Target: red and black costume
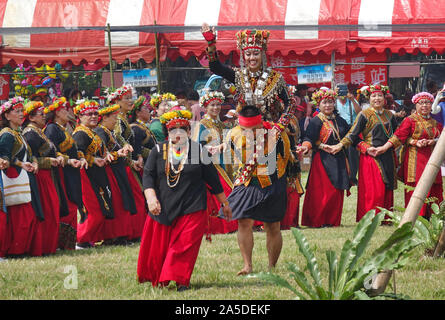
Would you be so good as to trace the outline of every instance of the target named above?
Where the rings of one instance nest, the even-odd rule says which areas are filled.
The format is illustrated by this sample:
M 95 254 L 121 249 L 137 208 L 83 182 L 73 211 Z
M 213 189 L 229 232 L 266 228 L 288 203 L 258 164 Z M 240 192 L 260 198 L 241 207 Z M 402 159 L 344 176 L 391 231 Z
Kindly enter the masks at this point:
M 67 164 L 68 159 L 80 159 L 76 143 L 67 129 L 59 124 L 51 122 L 42 130 L 48 138 L 54 145 L 57 151 L 57 155 L 62 155 L 65 159 L 65 165 L 59 168 L 59 175 L 63 193 L 67 200 L 68 212 L 66 215 L 61 212 L 60 221 L 59 248 L 70 249 L 74 249 L 77 236 L 77 214 L 78 210 L 84 214 L 85 210 L 82 198 L 82 187 L 80 174 L 80 170 Z
M 311 166 L 309 173 L 303 207 L 301 225 L 312 227 L 333 226 L 339 226 L 341 222 L 341 216 L 343 208 L 344 191 L 349 190 L 351 186 L 348 174 L 348 167 L 346 154 L 343 150 L 334 155 L 320 149 L 320 144 L 329 145 L 337 145 L 349 130 L 349 126 L 345 120 L 337 115 L 333 114 L 329 117 L 319 112 L 315 117 L 311 119 L 306 131 L 303 144 L 313 151 Z
M 442 131 L 443 127 L 440 123 L 433 119 L 429 116 L 424 118 L 416 112 L 403 120 L 401 124 L 394 134 L 389 140 L 395 148 L 403 145 L 400 155 L 401 165 L 398 171 L 398 175 L 399 179 L 409 186 L 414 187 L 416 186 L 432 153 L 434 146 L 416 147 L 416 141 L 423 139 L 438 139 Z M 439 204 L 443 199 L 442 175 L 439 171 L 427 197 L 434 197 L 438 199 L 435 202 Z M 430 204 L 424 204 L 419 214 L 429 219 L 432 213 Z M 413 191 L 405 190 L 405 206 L 407 206 L 412 195 Z
M 395 170 L 396 166 L 396 160 L 393 148 L 374 158 L 367 154 L 367 149 L 372 146 L 375 147 L 383 146 L 392 135 L 397 126 L 397 122 L 391 111 L 384 109 L 378 111 L 371 107 L 360 112 L 350 130 L 341 142 L 344 147 L 356 147 L 360 151 L 359 170 L 357 212 L 356 221 L 358 221 L 369 211 L 378 207 L 389 209 L 393 206 L 393 194 L 397 186 Z

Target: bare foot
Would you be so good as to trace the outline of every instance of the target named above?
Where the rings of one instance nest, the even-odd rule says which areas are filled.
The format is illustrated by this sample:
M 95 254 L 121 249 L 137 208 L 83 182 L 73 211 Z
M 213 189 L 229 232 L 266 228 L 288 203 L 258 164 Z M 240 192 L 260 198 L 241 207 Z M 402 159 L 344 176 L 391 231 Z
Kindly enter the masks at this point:
M 253 271 L 251 267 L 245 267 L 237 273 L 237 276 L 243 275 L 247 275 L 251 273 L 253 272 L 251 271 Z

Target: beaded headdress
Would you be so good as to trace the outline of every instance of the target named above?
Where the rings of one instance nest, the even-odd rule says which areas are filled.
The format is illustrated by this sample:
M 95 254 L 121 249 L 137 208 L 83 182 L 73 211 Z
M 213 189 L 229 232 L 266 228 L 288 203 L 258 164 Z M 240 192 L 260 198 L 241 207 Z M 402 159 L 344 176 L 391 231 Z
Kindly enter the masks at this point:
M 415 104 L 417 104 L 420 100 L 425 99 L 430 100 L 428 101 L 434 102 L 434 96 L 428 92 L 420 92 L 412 97 L 412 102 Z
M 237 41 L 237 45 L 238 49 L 243 50 L 252 48 L 266 51 L 267 47 L 268 37 L 269 39 L 270 32 L 266 30 L 243 30 L 237 32 L 236 35 Z

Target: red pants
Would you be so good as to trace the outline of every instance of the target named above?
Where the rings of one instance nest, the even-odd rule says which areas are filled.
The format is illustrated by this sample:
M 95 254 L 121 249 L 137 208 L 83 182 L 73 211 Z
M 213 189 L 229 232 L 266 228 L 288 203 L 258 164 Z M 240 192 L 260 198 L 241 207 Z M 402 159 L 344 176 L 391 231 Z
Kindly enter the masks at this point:
M 223 219 L 216 216 L 218 213 L 220 208 L 220 204 L 215 195 L 210 193 L 209 189 L 207 189 L 207 211 L 208 217 L 207 222 L 206 229 L 205 233 L 209 236 L 211 234 L 224 234 L 236 231 L 238 228 L 238 222 L 235 220 L 229 222 Z M 227 198 L 229 194 L 233 191 L 221 175 L 218 175 L 224 191 Z
M 202 210 L 179 217 L 175 219 L 171 226 L 167 226 L 159 223 L 148 216 L 146 220 L 141 241 L 137 270 L 137 274 L 139 282 L 143 282 L 150 281 L 154 287 L 158 285 L 164 286 L 168 285 L 169 281 L 174 281 L 178 284 L 188 286 L 199 251 L 206 224 L 207 215 L 206 210 Z
M 114 219 L 106 219 L 104 223 L 104 240 L 130 236 L 132 230 L 130 218 L 130 213 L 125 210 L 122 199 L 120 189 L 111 167 L 107 165 L 105 168 L 107 173 L 112 195 L 112 199 L 114 214 Z
M 307 189 L 305 195 L 303 207 L 301 224 L 305 226 L 314 227 L 320 227 L 324 225 L 339 226 L 341 222 L 341 216 L 343 208 L 344 190 L 336 189 L 332 184 L 321 161 L 320 154 L 316 153 L 313 159 L 310 172 Z
M 393 198 L 394 194 L 393 190 L 386 189 L 381 173 L 374 158 L 368 155 L 361 154 L 360 157 L 359 167 L 358 188 L 357 214 L 356 219 L 357 223 L 368 211 L 381 207 L 390 210 L 393 206 Z M 378 213 L 379 209 L 375 211 Z
M 7 234 L 7 216 L 5 212 L 1 210 L 0 211 L 0 257 L 4 257 L 8 249 Z
M 4 248 L 8 248 L 5 254 L 10 255 L 16 255 L 29 254 L 33 256 L 42 256 L 42 233 L 38 231 L 38 224 L 40 223 L 32 206 L 31 202 L 28 203 L 15 205 L 7 207 L 8 219 L 6 227 L 6 231 Z M 7 168 L 7 175 L 12 178 L 17 177 L 19 172 L 13 167 Z
M 82 197 L 84 205 L 88 213 L 86 220 L 82 223 L 78 223 L 77 236 L 77 243 L 90 242 L 96 242 L 100 241 L 104 239 L 104 232 L 105 218 L 102 212 L 100 205 L 92 187 L 91 183 L 86 173 L 85 169 L 81 169 L 80 172 L 81 176 L 82 188 Z
M 37 230 L 41 232 L 42 242 L 42 253 L 45 254 L 55 253 L 58 246 L 59 235 L 60 203 L 55 185 L 51 175 L 51 170 L 45 169 L 40 169 L 36 175 L 36 178 L 39 191 L 41 204 L 44 214 L 44 221 L 39 222 Z
M 438 200 L 434 202 L 439 205 L 443 200 L 443 189 L 442 184 L 433 184 L 428 194 L 427 193 L 427 198 L 432 197 L 436 197 Z M 431 206 L 432 203 L 428 203 L 423 205 L 419 213 L 419 215 L 424 217 L 428 219 L 430 218 L 432 213 Z M 407 207 L 412 195 L 414 191 L 409 191 L 405 189 L 405 208 Z M 414 187 L 416 186 L 416 183 L 404 183 L 409 186 Z
M 292 227 L 297 227 L 299 224 L 299 206 L 300 196 L 296 190 L 292 188 L 288 187 L 287 190 L 287 207 L 285 215 L 283 219 L 280 224 L 280 228 L 283 230 L 288 230 Z

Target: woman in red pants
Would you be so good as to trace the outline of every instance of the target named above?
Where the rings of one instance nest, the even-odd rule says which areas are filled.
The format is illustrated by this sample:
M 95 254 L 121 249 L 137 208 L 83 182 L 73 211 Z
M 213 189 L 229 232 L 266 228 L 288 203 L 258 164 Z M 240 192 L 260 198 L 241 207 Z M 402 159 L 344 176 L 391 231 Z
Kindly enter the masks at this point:
M 442 131 L 443 127 L 440 123 L 431 118 L 432 103 L 434 102 L 434 98 L 429 92 L 422 92 L 413 96 L 412 101 L 416 107 L 416 112 L 404 119 L 400 126 L 386 144 L 379 148 L 379 152 L 385 152 L 392 147 L 395 148 L 402 146 L 401 153 L 401 166 L 398 172 L 399 179 L 409 186 L 414 188 L 417 184 L 433 151 L 435 145 Z M 435 203 L 439 204 L 443 199 L 442 175 L 439 171 L 427 197 L 432 197 L 436 198 Z M 424 205 L 419 214 L 429 219 L 431 215 L 431 203 Z M 407 206 L 411 198 L 413 191 L 405 190 L 405 206 Z
M 82 198 L 82 188 L 80 174 L 80 169 L 85 169 L 87 166 L 87 161 L 83 158 L 83 154 L 77 150 L 77 146 L 72 136 L 68 131 L 67 126 L 69 122 L 69 102 L 64 97 L 54 99 L 53 103 L 45 108 L 44 113 L 46 114 L 47 124 L 43 131 L 48 138 L 54 145 L 58 154 L 64 158 L 64 166 L 59 168 L 59 175 L 63 193 L 67 200 L 68 211 L 65 215 L 62 211 L 60 216 L 59 243 L 59 248 L 64 249 L 71 250 L 75 249 L 77 237 L 77 226 L 78 210 L 85 216 L 85 209 Z
M 383 146 L 392 136 L 397 126 L 396 120 L 392 112 L 383 108 L 386 102 L 385 95 L 389 90 L 388 87 L 380 85 L 370 85 L 364 93 L 369 98 L 370 106 L 369 108 L 360 112 L 349 131 L 339 144 L 335 145 L 331 150 L 334 154 L 339 152 L 344 148 L 352 146 L 358 148 L 360 152 L 359 167 L 357 211 L 356 222 L 360 221 L 363 216 L 369 211 L 378 207 L 389 209 L 393 207 L 394 197 L 394 191 L 397 187 L 396 173 L 395 172 L 396 160 L 395 155 L 393 150 L 389 150 L 383 153 L 377 153 L 377 147 Z
M 321 89 L 313 94 L 312 98 L 320 111 L 315 117 L 311 119 L 306 131 L 302 149 L 305 153 L 309 150 L 313 150 L 312 160 L 306 190 L 302 214 L 302 225 L 312 227 L 326 227 L 339 226 L 341 222 L 341 217 L 343 208 L 344 192 L 345 190 L 349 191 L 350 185 L 346 154 L 345 152 L 341 152 L 334 155 L 330 151 L 330 146 L 338 144 L 344 136 L 349 131 L 349 126 L 345 120 L 334 112 L 335 108 L 336 94 L 333 90 L 325 90 Z
M 169 140 L 157 145 L 151 152 L 145 165 L 143 179 L 144 191 L 149 209 L 149 215 L 146 220 L 142 237 L 138 261 L 137 274 L 139 282 L 150 281 L 153 286 L 166 286 L 171 281 L 175 281 L 179 292 L 189 288 L 191 277 L 205 230 L 207 218 L 206 209 L 207 202 L 206 195 L 206 184 L 210 186 L 212 194 L 215 194 L 219 202 L 223 204 L 223 212 L 227 219 L 231 219 L 231 211 L 219 180 L 218 174 L 213 164 L 203 164 L 200 155 L 200 145 L 190 139 L 190 120 L 192 116 L 191 112 L 184 110 L 175 110 L 160 116 Z

